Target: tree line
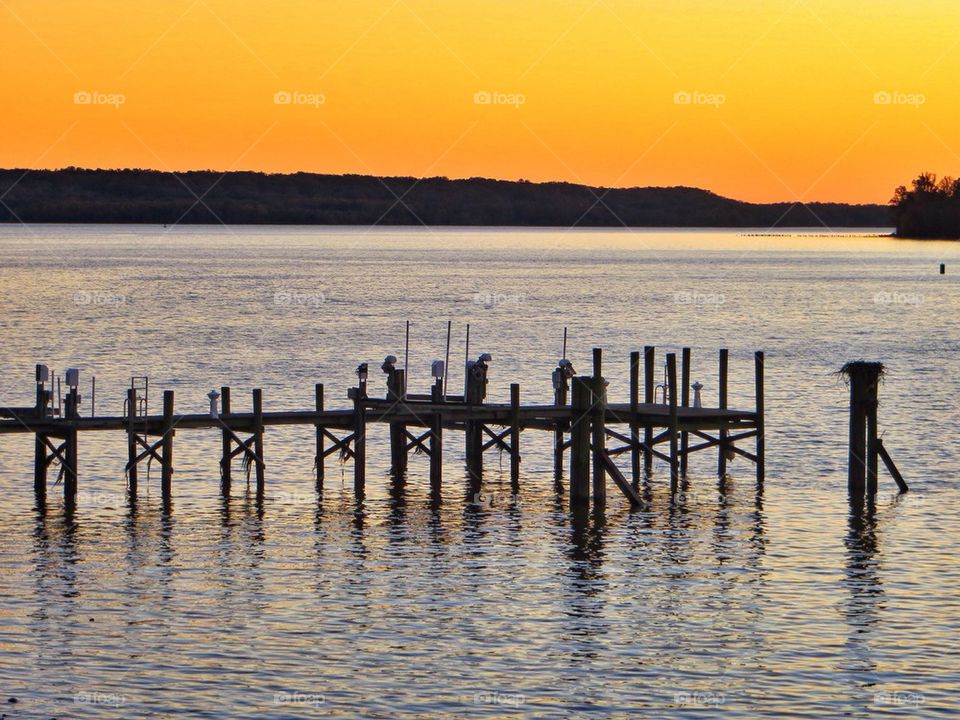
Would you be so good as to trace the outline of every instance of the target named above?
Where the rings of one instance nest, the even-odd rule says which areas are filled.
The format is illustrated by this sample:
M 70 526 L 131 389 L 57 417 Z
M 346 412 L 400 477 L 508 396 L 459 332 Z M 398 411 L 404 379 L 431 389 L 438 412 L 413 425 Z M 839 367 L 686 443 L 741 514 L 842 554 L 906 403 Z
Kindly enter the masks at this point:
M 936 174 L 925 172 L 912 181 L 911 190 L 902 185 L 897 188 L 891 201 L 897 236 L 915 239 L 960 239 L 960 179 L 955 179 L 948 176 L 937 179 Z
M 199 171 L 176 173 L 137 169 L 103 170 L 68 168 L 42 171 L 0 170 L 0 189 L 10 188 L 0 204 L 0 221 L 35 223 L 259 224 L 487 226 L 680 227 L 879 227 L 890 225 L 888 209 L 881 205 L 851 205 L 839 203 L 744 203 L 691 187 L 609 189 L 557 182 L 500 181 L 480 178 L 453 180 L 445 178 L 377 177 L 355 175 L 287 174 Z

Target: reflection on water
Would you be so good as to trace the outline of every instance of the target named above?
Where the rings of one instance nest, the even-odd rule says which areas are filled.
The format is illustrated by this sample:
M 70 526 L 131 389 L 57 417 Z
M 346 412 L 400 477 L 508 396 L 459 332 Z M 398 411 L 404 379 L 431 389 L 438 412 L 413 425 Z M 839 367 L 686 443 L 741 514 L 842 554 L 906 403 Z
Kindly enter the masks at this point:
M 690 478 L 673 498 L 662 467 L 639 489 L 648 507 L 633 513 L 612 490 L 606 506 L 571 513 L 553 481 L 551 434 L 524 431 L 520 493 L 491 454 L 482 489 L 470 486 L 456 443 L 446 449 L 443 498 L 432 498 L 425 460 L 413 454 L 407 478 L 388 477 L 386 432 L 370 431 L 367 497 L 354 499 L 350 465 L 329 464 L 321 493 L 312 474 L 313 438 L 301 428 L 271 428 L 266 437 L 267 493 L 260 498 L 242 481 L 223 499 L 216 474 L 220 436 L 193 431 L 178 434 L 173 502 L 164 508 L 155 472 L 132 499 L 123 489 L 124 437 L 82 437 L 80 495 L 76 508 L 64 507 L 57 487 L 35 508 L 30 474 L 33 445 L 24 438 L 0 438 L 0 548 L 0 678 L 10 718 L 407 716 L 682 717 L 883 716 L 947 713 L 957 705 L 960 665 L 947 646 L 960 619 L 960 509 L 953 481 L 960 467 L 952 439 L 942 436 L 960 390 L 955 355 L 960 346 L 960 292 L 953 276 L 926 275 L 941 259 L 956 265 L 959 246 L 899 244 L 877 238 L 767 240 L 728 233 L 514 233 L 385 231 L 377 243 L 343 230 L 241 230 L 236 237 L 195 231 L 158 240 L 148 228 L 120 238 L 112 229 L 41 229 L 73 253 L 69 274 L 27 240 L 0 228 L 0 290 L 6 293 L 0 361 L 0 399 L 30 402 L 32 364 L 79 365 L 97 375 L 98 407 L 118 409 L 130 374 L 144 372 L 159 387 L 175 387 L 183 411 L 204 412 L 208 389 L 230 382 L 240 398 L 260 385 L 269 409 L 313 406 L 312 382 L 327 383 L 330 407 L 343 406 L 355 363 L 401 353 L 403 318 L 414 320 L 411 384 L 428 384 L 428 361 L 444 352 L 440 318 L 471 323 L 471 348 L 494 353 L 491 396 L 502 400 L 515 379 L 530 402 L 549 399 L 560 329 L 569 324 L 573 365 L 587 367 L 592 344 L 606 347 L 612 400 L 625 400 L 628 353 L 643 345 L 693 343 L 693 378 L 715 393 L 716 348 L 731 348 L 731 397 L 752 399 L 752 350 L 767 350 L 767 484 L 757 489 L 751 467 L 732 462 L 730 478 L 714 479 L 715 456 L 693 456 Z M 845 502 L 844 392 L 831 373 L 847 358 L 883 358 L 890 372 L 881 394 L 881 425 L 914 491 L 853 510 Z M 322 289 L 326 302 L 316 307 L 276 307 L 274 292 Z M 100 309 L 71 304 L 77 289 L 120 292 L 128 302 Z M 876 293 L 917 291 L 929 299 L 924 307 L 877 306 Z M 673 303 L 675 292 L 694 289 L 726 298 L 716 308 Z M 480 307 L 472 299 L 477 292 L 523 298 L 524 305 Z

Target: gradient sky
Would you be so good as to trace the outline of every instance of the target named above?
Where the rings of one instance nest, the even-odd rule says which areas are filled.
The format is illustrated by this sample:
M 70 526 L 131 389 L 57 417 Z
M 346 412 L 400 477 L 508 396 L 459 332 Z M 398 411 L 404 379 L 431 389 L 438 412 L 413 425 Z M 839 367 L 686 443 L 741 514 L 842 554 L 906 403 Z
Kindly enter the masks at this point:
M 895 187 L 923 170 L 960 175 L 960 2 L 924 0 L 910 2 L 817 0 L 719 2 L 618 0 L 332 0 L 62 0 L 0 0 L 0 167 L 151 167 L 161 169 L 241 169 L 574 181 L 607 186 L 693 185 L 745 200 L 831 200 L 886 203 Z

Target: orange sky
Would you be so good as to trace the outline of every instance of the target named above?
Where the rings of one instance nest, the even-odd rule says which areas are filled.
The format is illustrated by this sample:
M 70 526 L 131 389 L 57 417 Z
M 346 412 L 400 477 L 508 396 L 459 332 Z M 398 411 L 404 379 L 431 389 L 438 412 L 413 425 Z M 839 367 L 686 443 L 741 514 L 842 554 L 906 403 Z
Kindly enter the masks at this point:
M 886 202 L 895 187 L 923 170 L 960 175 L 960 97 L 954 88 L 960 67 L 960 3 L 926 0 L 912 2 L 803 0 L 723 2 L 620 0 L 278 0 L 270 2 L 247 0 L 0 0 L 0 167 L 153 167 L 161 169 L 242 169 L 572 181 L 613 186 L 690 184 L 746 200 L 829 200 Z

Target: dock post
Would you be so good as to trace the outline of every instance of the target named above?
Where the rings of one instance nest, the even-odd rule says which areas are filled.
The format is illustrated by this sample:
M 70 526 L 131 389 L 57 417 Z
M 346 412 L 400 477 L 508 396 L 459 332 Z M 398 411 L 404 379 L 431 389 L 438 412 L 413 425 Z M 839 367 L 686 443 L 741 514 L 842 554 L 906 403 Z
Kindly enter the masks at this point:
M 520 385 L 514 382 L 510 387 L 511 411 L 511 439 L 510 443 L 511 449 L 511 480 L 513 492 L 515 495 L 519 493 L 520 457 Z
M 232 474 L 232 462 L 231 458 L 233 441 L 230 433 L 225 427 L 221 433 L 222 454 L 221 461 L 221 495 L 228 498 L 231 492 Z M 230 386 L 221 386 L 221 422 L 229 426 L 229 416 L 231 412 L 231 401 Z
M 590 398 L 591 394 L 589 378 L 575 377 L 572 381 L 572 401 L 573 419 L 571 427 L 570 493 L 570 501 L 572 507 L 585 503 L 589 497 L 590 437 Z
M 47 469 L 49 464 L 47 460 L 47 435 L 37 432 L 35 436 L 34 492 L 38 507 L 43 507 L 46 501 L 47 479 Z M 41 374 L 44 370 L 44 366 L 37 364 L 36 407 L 37 414 L 42 418 L 46 418 L 48 401 L 47 392 L 41 379 Z
M 606 384 L 602 376 L 596 374 L 591 380 L 591 395 L 592 437 L 591 441 L 592 451 L 593 499 L 595 503 L 601 506 L 606 500 L 606 468 L 604 464 L 604 459 L 606 435 L 605 423 L 606 405 Z
M 316 480 L 316 491 L 322 493 L 323 488 L 325 469 L 325 439 L 322 426 L 318 424 L 315 428 L 316 442 L 316 454 L 315 458 Z M 317 413 L 324 413 L 324 385 L 318 382 L 315 386 L 315 408 Z
M 164 504 L 169 503 L 172 497 L 173 453 L 174 423 L 174 390 L 165 390 L 163 394 L 163 423 L 162 427 L 163 433 L 161 451 L 161 493 Z
M 690 399 L 691 349 L 687 347 L 682 348 L 681 363 L 681 404 L 684 408 L 689 407 Z M 682 431 L 680 438 L 680 477 L 686 477 L 688 466 L 689 435 L 687 431 Z
M 875 362 L 852 362 L 845 365 L 842 372 L 848 377 L 850 385 L 850 411 L 848 467 L 848 490 L 851 498 L 862 498 L 867 488 L 867 470 L 872 467 L 871 492 L 876 492 L 876 468 L 879 449 L 876 434 L 877 387 L 883 370 L 882 364 Z M 872 435 L 868 444 L 868 422 L 872 427 Z
M 441 411 L 436 411 L 430 416 L 431 429 L 429 446 L 430 450 L 430 476 L 431 493 L 435 500 L 440 498 L 442 482 L 442 434 L 443 430 L 442 421 L 443 417 Z M 439 383 L 432 386 L 431 392 L 433 404 L 442 402 L 442 387 Z
M 365 470 L 366 448 L 366 411 L 363 394 L 361 387 L 352 388 L 354 407 L 353 419 L 354 425 L 354 487 L 355 495 L 358 499 L 363 497 L 365 493 Z
M 566 421 L 557 419 L 554 431 L 554 472 L 555 484 L 558 488 L 562 488 L 563 467 L 564 461 L 565 431 Z M 566 407 L 568 400 L 568 378 L 566 374 L 566 363 L 562 362 L 554 371 L 554 404 L 558 407 Z
M 634 350 L 630 356 L 630 428 L 632 472 L 633 485 L 635 489 L 639 487 L 641 471 L 640 448 L 640 439 L 638 417 L 639 393 L 639 375 L 640 353 Z
M 64 500 L 71 505 L 75 503 L 78 489 L 78 432 L 75 426 L 69 426 L 65 434 L 65 457 L 66 463 L 64 475 Z M 65 406 L 65 416 L 67 420 L 76 420 L 79 416 L 78 406 L 79 402 L 77 387 L 72 387 L 67 395 Z
M 678 491 L 679 472 L 678 455 L 678 409 L 676 353 L 668 353 L 666 357 L 667 363 L 669 404 L 670 469 L 670 477 L 671 495 L 675 497 Z
M 35 440 L 34 491 L 38 507 L 42 506 L 46 499 L 47 471 L 48 466 L 47 459 L 47 455 L 48 449 L 45 441 L 47 436 L 40 433 L 35 433 Z
M 128 484 L 128 492 L 132 498 L 136 498 L 138 491 L 138 465 L 137 458 L 139 453 L 138 448 L 136 428 L 137 408 L 137 396 L 136 389 L 130 387 L 127 391 L 127 424 L 128 458 L 127 468 Z
M 718 404 L 719 409 L 723 410 L 727 409 L 728 395 L 728 366 L 729 356 L 728 349 L 721 349 L 719 353 L 719 371 Z M 719 431 L 718 456 L 718 475 L 721 479 L 727 476 L 727 445 L 726 440 L 728 432 L 722 425 Z
M 765 478 L 765 412 L 764 389 L 764 365 L 765 357 L 763 351 L 756 351 L 755 356 L 755 385 L 757 434 L 756 439 L 756 475 L 758 485 L 762 485 Z M 875 411 L 876 405 L 874 405 L 873 424 L 875 438 L 876 424 L 876 415 Z M 876 465 L 874 465 L 874 488 L 876 480 Z
M 256 467 L 256 491 L 258 496 L 262 496 L 265 489 L 265 465 L 263 453 L 264 449 L 263 441 L 264 433 L 262 389 L 254 389 L 252 394 L 253 408 L 254 450 L 256 456 L 254 460 Z
M 403 422 L 391 422 L 389 427 L 390 433 L 391 461 L 391 474 L 400 475 L 406 471 L 407 461 L 407 447 L 406 426 Z M 388 386 L 387 399 L 393 402 L 395 407 L 405 399 L 405 370 L 393 370 L 392 374 L 388 376 Z
M 470 482 L 475 489 L 479 489 L 479 485 L 482 481 L 483 469 L 483 426 L 482 422 L 468 419 L 465 423 L 465 458 Z M 470 371 L 470 367 L 468 363 L 466 374 L 465 387 L 465 402 L 471 405 L 482 404 L 482 395 L 476 388 L 477 380 Z
M 645 346 L 644 351 L 644 403 L 649 404 L 654 404 L 655 384 L 655 346 Z M 653 427 L 648 422 L 644 429 L 644 471 L 645 477 L 651 477 L 653 469 L 653 455 L 652 451 L 653 437 Z

